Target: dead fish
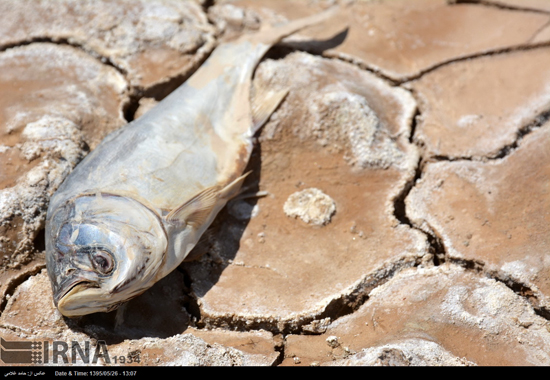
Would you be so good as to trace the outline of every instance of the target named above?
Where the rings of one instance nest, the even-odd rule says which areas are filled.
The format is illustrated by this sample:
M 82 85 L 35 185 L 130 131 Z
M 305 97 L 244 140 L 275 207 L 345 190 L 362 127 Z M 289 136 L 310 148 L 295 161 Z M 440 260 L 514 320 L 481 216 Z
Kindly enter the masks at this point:
M 112 133 L 76 167 L 51 198 L 46 221 L 46 252 L 47 270 L 52 286 L 55 304 L 62 314 L 69 317 L 114 310 L 123 303 L 139 295 L 172 271 L 184 260 L 227 201 L 237 194 L 246 176 L 243 172 L 251 153 L 254 135 L 286 95 L 286 91 L 272 91 L 257 88 L 255 106 L 250 105 L 250 89 L 255 68 L 268 49 L 283 38 L 303 28 L 325 20 L 334 13 L 333 9 L 307 18 L 290 22 L 280 27 L 263 29 L 258 32 L 218 46 L 204 64 L 182 85 L 141 118 Z

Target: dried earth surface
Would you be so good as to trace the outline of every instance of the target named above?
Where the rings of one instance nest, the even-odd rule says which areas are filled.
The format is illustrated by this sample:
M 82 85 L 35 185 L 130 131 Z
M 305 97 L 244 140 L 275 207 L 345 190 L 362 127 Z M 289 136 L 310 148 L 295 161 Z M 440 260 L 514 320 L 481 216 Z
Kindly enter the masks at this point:
M 550 365 L 550 200 L 550 163 L 550 61 L 550 2 L 542 0 L 455 1 L 433 0 L 352 1 L 266 0 L 211 1 L 175 0 L 36 1 L 0 0 L 0 335 L 5 341 L 80 342 L 104 349 L 96 364 L 160 365 Z M 313 14 L 338 2 L 340 9 L 334 19 L 287 38 L 268 53 L 256 70 L 251 102 L 258 87 L 289 91 L 287 96 L 258 134 L 243 195 L 261 192 L 263 197 L 238 197 L 225 207 L 211 227 L 203 257 L 184 264 L 145 293 L 114 312 L 67 319 L 56 310 L 44 263 L 44 221 L 49 198 L 68 174 L 109 133 L 140 117 L 193 73 L 219 43 L 268 25 Z M 85 357 L 68 349 L 68 364 L 87 364 Z M 51 352 L 37 364 L 63 363 L 63 356 Z

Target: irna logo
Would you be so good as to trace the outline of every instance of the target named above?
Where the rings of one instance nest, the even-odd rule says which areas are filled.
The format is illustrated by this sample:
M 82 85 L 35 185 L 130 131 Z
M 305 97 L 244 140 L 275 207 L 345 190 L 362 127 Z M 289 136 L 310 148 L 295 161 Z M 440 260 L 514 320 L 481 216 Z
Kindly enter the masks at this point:
M 69 343 L 62 341 L 32 341 L 28 342 L 24 341 L 7 341 L 0 337 L 0 359 L 6 364 L 66 364 L 70 363 L 75 364 L 96 364 L 101 358 L 105 364 L 111 364 L 111 359 L 108 352 L 106 341 L 97 341 L 97 345 L 92 348 L 89 340 L 83 343 L 75 341 Z

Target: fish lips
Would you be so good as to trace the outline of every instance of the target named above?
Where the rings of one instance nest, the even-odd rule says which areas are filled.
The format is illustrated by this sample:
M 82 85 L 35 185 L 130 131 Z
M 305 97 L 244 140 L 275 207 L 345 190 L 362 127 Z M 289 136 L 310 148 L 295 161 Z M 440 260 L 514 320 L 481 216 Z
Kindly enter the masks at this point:
M 53 289 L 53 293 L 54 303 L 57 308 L 60 301 L 75 288 L 80 285 L 84 287 L 98 287 L 87 278 L 78 274 L 73 275 L 65 278 L 58 284 L 54 283 Z

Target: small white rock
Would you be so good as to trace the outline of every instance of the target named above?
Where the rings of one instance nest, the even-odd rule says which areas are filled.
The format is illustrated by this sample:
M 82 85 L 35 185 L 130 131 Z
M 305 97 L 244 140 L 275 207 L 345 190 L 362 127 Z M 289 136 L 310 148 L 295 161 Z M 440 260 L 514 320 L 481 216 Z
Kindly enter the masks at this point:
M 334 200 L 317 188 L 310 188 L 291 194 L 285 203 L 283 209 L 286 215 L 290 217 L 299 217 L 305 222 L 312 225 L 321 226 L 329 223 L 333 214 L 336 212 L 336 206 Z
M 326 340 L 327 343 L 330 347 L 335 348 L 339 346 L 338 337 L 334 336 L 329 336 Z

